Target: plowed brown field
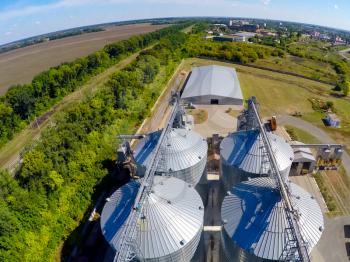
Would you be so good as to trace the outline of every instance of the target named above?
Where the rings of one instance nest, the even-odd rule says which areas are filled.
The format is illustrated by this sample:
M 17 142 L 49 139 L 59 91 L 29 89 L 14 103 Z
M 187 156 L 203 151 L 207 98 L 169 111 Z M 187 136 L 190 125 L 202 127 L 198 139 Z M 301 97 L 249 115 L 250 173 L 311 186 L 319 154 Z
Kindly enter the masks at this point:
M 106 44 L 121 40 L 126 39 L 132 36 L 157 30 L 166 27 L 167 25 L 136 24 L 134 25 L 114 26 L 106 27 L 104 31 L 84 34 L 60 39 L 34 45 L 14 50 L 6 53 L 0 54 L 0 95 L 4 93 L 11 85 L 27 83 L 31 81 L 34 76 L 43 71 L 64 62 L 68 62 L 80 57 L 85 56 L 100 49 Z

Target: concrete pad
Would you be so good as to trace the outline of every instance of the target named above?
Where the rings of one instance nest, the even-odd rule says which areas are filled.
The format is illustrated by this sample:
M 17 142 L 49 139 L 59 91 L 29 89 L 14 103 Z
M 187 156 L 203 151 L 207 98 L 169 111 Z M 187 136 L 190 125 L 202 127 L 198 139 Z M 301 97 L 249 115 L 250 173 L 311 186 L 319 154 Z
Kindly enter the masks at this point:
M 327 262 L 329 261 L 334 262 L 345 262 L 349 260 L 346 247 L 348 242 L 350 244 L 350 239 L 345 238 L 344 233 L 344 225 L 350 225 L 350 216 L 344 216 L 328 219 L 330 218 L 325 217 L 325 229 L 322 235 L 320 240 L 316 246 L 313 250 L 311 254 L 311 262 Z
M 198 109 L 205 109 L 208 113 L 208 119 L 203 123 L 199 124 L 195 124 L 194 130 L 200 134 L 204 137 L 210 137 L 214 134 L 218 134 L 224 136 L 226 136 L 228 133 L 236 131 L 237 123 L 237 119 L 225 112 L 229 108 L 233 108 L 233 106 L 211 105 L 207 106 L 195 107 Z

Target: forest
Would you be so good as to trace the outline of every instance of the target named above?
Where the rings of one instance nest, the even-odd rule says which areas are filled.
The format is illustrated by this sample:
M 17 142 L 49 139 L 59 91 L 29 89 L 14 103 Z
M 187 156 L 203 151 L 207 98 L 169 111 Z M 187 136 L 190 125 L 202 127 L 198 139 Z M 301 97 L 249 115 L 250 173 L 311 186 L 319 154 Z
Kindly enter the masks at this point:
M 237 43 L 208 41 L 196 34 L 192 34 L 189 39 L 184 50 L 183 50 L 188 57 L 205 57 L 229 61 L 239 63 L 245 64 L 255 62 L 256 60 L 266 58 L 272 56 L 278 56 L 282 57 L 285 56 L 285 52 L 282 50 L 276 48 L 274 49 L 266 47 L 259 45 L 255 45 L 242 42 Z
M 156 45 L 147 51 L 141 52 L 135 61 L 124 69 L 113 74 L 105 88 L 86 101 L 71 107 L 56 117 L 54 126 L 44 131 L 39 142 L 26 149 L 21 167 L 14 177 L 5 171 L 0 171 L 0 261 L 54 261 L 61 243 L 78 226 L 86 211 L 93 201 L 93 197 L 99 194 L 99 185 L 108 175 L 113 162 L 116 145 L 115 136 L 118 132 L 133 133 L 147 114 L 162 90 L 158 85 L 152 85 L 155 79 L 162 82 L 162 88 L 173 73 L 181 59 L 180 47 L 186 40 L 186 35 L 180 31 L 182 25 L 154 34 L 157 36 L 133 38 L 135 45 L 120 43 L 107 46 L 104 51 L 94 55 L 100 58 L 98 64 L 103 65 L 116 58 L 125 51 L 131 52 L 140 48 L 140 40 L 150 43 L 156 38 L 160 39 Z M 29 90 L 36 94 L 42 94 L 33 104 L 34 109 L 38 109 L 40 103 L 44 103 L 42 97 L 47 96 L 50 100 L 51 85 L 32 84 Z M 68 78 L 63 88 L 53 88 L 61 94 L 73 89 L 76 79 Z M 8 94 L 2 104 L 10 113 L 15 114 L 8 99 L 13 96 Z M 34 80 L 33 83 L 43 83 L 38 80 L 43 79 L 50 73 L 46 72 Z M 40 112 L 25 110 L 22 112 Z

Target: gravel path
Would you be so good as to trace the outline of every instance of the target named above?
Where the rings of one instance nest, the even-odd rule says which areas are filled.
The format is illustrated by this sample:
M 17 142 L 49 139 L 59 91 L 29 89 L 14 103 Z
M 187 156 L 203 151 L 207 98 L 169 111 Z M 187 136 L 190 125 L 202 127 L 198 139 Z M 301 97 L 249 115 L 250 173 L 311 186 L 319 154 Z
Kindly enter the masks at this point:
M 342 50 L 338 52 L 342 57 L 350 61 L 350 58 L 344 54 L 346 54 L 346 53 L 350 52 L 350 48 L 347 49 L 343 50 Z
M 329 136 L 326 132 L 310 123 L 299 118 L 294 117 L 286 115 L 278 115 L 277 118 L 278 123 L 284 125 L 284 124 L 288 124 L 294 126 L 307 132 L 311 134 L 318 139 L 324 143 L 337 143 L 336 141 Z M 350 158 L 347 152 L 344 151 L 342 161 L 345 170 L 348 176 L 350 177 Z

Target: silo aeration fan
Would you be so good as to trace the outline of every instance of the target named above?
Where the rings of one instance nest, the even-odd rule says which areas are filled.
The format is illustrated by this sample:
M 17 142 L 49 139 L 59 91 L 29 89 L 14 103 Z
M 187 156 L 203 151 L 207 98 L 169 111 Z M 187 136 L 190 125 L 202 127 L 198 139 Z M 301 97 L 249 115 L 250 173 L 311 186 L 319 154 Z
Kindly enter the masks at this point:
M 131 213 L 126 222 L 122 235 L 122 240 L 114 259 L 114 261 L 122 262 L 133 261 L 138 257 L 142 257 L 140 253 L 139 248 L 136 244 L 136 233 L 139 219 L 143 216 L 143 205 L 148 194 L 149 196 L 153 184 L 154 176 L 159 165 L 162 165 L 163 160 L 162 145 L 166 141 L 166 137 L 173 127 L 175 120 L 179 115 L 180 108 L 179 101 L 179 96 L 177 92 L 172 92 L 172 98 L 170 102 L 173 106 L 169 119 L 165 127 L 162 131 L 160 137 L 151 157 L 149 166 L 146 170 L 144 177 L 140 185 Z M 132 153 L 129 145 L 126 151 L 129 156 Z
M 271 144 L 269 140 L 265 129 L 260 118 L 256 104 L 256 98 L 252 97 L 248 102 L 248 111 L 250 112 L 249 116 L 252 117 L 252 111 L 254 117 L 256 121 L 251 122 L 255 122 L 260 130 L 262 138 L 270 163 L 271 168 L 271 172 L 270 176 L 273 178 L 276 183 L 276 185 L 280 192 L 285 208 L 285 213 L 288 224 L 287 233 L 287 244 L 284 249 L 281 255 L 280 260 L 285 261 L 296 261 L 309 262 L 310 260 L 308 249 L 308 244 L 303 238 L 301 234 L 299 223 L 299 216 L 297 210 L 294 208 L 290 199 L 291 195 L 288 186 L 284 182 L 280 173 L 275 156 L 272 150 Z

